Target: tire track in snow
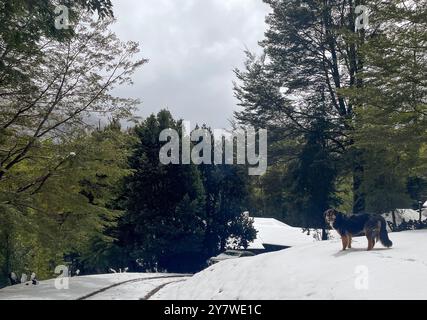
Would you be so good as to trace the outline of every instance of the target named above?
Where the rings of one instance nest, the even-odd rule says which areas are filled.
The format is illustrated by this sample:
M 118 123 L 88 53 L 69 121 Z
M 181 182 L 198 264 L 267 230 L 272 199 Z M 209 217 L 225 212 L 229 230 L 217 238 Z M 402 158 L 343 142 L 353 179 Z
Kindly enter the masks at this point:
M 164 283 L 160 285 L 154 289 L 152 290 L 148 293 L 142 298 L 139 300 L 148 300 L 162 289 L 168 285 L 174 283 L 176 283 L 181 282 L 186 280 L 184 279 L 180 280 L 177 280 Z
M 108 290 L 120 286 L 131 283 L 140 282 L 144 282 L 152 280 L 164 279 L 173 278 L 182 278 L 189 277 L 192 275 L 186 274 L 184 275 L 178 275 L 162 276 L 150 277 L 133 279 L 120 282 L 111 285 L 97 290 L 95 291 L 80 297 L 75 300 L 85 300 L 89 298 L 91 298 Z M 177 281 L 172 281 L 167 283 L 168 284 Z M 160 285 L 160 287 L 164 287 L 164 285 Z M 177 280 L 180 281 L 185 281 L 183 280 Z

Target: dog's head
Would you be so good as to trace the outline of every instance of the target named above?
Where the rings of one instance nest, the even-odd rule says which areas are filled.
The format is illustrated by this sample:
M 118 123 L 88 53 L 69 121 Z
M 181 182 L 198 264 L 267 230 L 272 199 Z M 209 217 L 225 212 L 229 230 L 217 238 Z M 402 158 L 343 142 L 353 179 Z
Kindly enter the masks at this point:
M 334 209 L 329 209 L 325 211 L 324 215 L 326 223 L 332 227 L 333 225 L 333 224 L 337 218 L 337 211 Z

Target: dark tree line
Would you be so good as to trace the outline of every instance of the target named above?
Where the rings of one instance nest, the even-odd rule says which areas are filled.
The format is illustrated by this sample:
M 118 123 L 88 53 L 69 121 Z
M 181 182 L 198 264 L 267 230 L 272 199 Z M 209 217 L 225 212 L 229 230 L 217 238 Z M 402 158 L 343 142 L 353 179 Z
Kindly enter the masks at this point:
M 245 183 L 245 168 L 229 165 L 163 165 L 159 159 L 159 150 L 165 143 L 159 141 L 160 132 L 165 129 L 173 129 L 181 133 L 183 129 L 181 121 L 175 121 L 168 111 L 162 111 L 156 116 L 152 115 L 134 128 L 136 139 L 128 164 L 133 173 L 124 179 L 123 192 L 120 202 L 125 213 L 119 221 L 118 232 L 119 245 L 126 251 L 128 263 L 136 270 L 162 270 L 188 272 L 199 270 L 206 265 L 206 259 L 224 250 L 230 237 L 236 239 L 239 247 L 254 239 L 255 232 L 250 221 L 243 216 L 247 194 Z

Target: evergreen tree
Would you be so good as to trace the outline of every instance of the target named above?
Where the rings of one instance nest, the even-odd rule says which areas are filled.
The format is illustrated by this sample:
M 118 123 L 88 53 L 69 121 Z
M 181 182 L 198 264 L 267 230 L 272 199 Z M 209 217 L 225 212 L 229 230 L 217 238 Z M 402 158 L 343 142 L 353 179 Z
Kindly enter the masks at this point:
M 316 120 L 312 125 L 311 131 L 306 135 L 306 141 L 300 153 L 296 159 L 290 162 L 287 168 L 287 174 L 285 178 L 285 200 L 287 204 L 287 209 L 290 215 L 298 215 L 299 221 L 298 225 L 310 228 L 320 228 L 323 230 L 322 235 L 322 239 L 327 239 L 323 214 L 330 206 L 337 204 L 337 199 L 334 198 L 335 188 L 335 181 L 337 174 L 336 162 L 333 158 L 333 154 L 328 150 L 327 139 L 325 136 L 327 122 L 322 119 L 319 114 L 319 120 Z
M 251 214 L 258 217 L 264 217 L 275 218 L 279 220 L 284 221 L 291 225 L 298 225 L 298 221 L 293 220 L 292 217 L 287 214 L 286 203 L 284 192 L 286 166 L 281 163 L 276 163 L 269 166 L 266 173 L 262 176 L 248 179 L 248 184 L 249 194 L 247 202 L 248 202 L 248 209 Z
M 244 175 L 246 168 L 232 165 L 195 164 L 175 164 L 163 165 L 159 159 L 159 152 L 164 143 L 159 141 L 160 132 L 165 129 L 175 129 L 182 136 L 182 122 L 174 120 L 168 111 L 163 110 L 156 116 L 152 115 L 134 129 L 137 139 L 129 164 L 134 173 L 125 179 L 123 195 L 119 200 L 126 212 L 120 221 L 118 230 L 119 236 L 118 246 L 127 253 L 129 264 L 135 269 L 138 265 L 146 270 L 162 270 L 187 272 L 200 270 L 204 266 L 208 258 L 225 250 L 231 239 L 236 247 L 244 247 L 255 238 L 255 231 L 252 225 L 252 221 L 242 214 L 245 209 L 244 203 L 247 192 Z M 193 147 L 202 141 L 201 140 L 190 143 Z M 213 158 L 213 138 L 211 150 Z M 180 147 L 180 160 L 183 151 Z M 204 130 L 210 130 L 204 126 Z
M 246 245 L 255 238 L 255 232 L 251 222 L 246 220 L 242 214 L 247 208 L 245 206 L 248 193 L 245 176 L 246 172 L 246 168 L 235 165 L 225 165 L 201 165 L 200 167 L 206 198 L 206 210 L 207 218 L 206 235 L 204 245 L 207 257 L 213 256 L 226 249 L 227 242 L 230 238 L 239 239 L 233 244 L 238 248 Z
M 163 110 L 156 116 L 152 115 L 134 129 L 138 140 L 129 161 L 129 165 L 134 173 L 125 180 L 124 195 L 124 208 L 126 212 L 120 222 L 120 243 L 128 251 L 130 262 L 134 268 L 136 259 L 144 269 L 165 269 L 169 271 L 192 271 L 198 268 L 204 263 L 203 244 L 206 221 L 204 191 L 202 181 L 196 165 L 163 165 L 159 160 L 159 152 L 163 143 L 158 140 L 161 130 L 172 128 L 181 133 L 181 123 L 174 120 L 168 111 Z
M 344 156 L 353 151 L 353 156 L 347 158 L 347 167 L 353 171 L 354 211 L 358 212 L 364 209 L 363 194 L 361 190 L 361 180 L 363 176 L 363 167 L 359 156 L 361 152 L 354 145 L 351 133 L 354 129 L 354 103 L 339 91 L 343 88 L 359 86 L 356 76 L 363 64 L 359 56 L 359 47 L 364 38 L 363 32 L 354 33 L 355 11 L 356 2 L 304 0 L 264 0 L 273 9 L 267 18 L 268 29 L 261 44 L 265 53 L 259 58 L 249 53 L 245 70 L 235 70 L 238 81 L 235 86 L 235 93 L 243 110 L 236 113 L 237 121 L 269 129 L 272 140 L 279 147 L 278 152 L 288 158 L 295 157 L 298 153 L 293 150 L 299 148 L 298 144 L 303 144 L 313 122 L 318 116 L 314 109 L 322 109 L 324 119 L 327 123 L 324 135 L 330 151 Z M 272 159 L 281 157 L 273 155 Z
M 419 201 L 420 203 L 420 200 L 423 205 L 427 198 L 427 177 L 425 176 L 413 176 L 408 178 L 407 187 L 408 193 L 412 201 L 412 207 L 416 209 L 419 209 Z
M 366 196 L 367 210 L 379 213 L 392 210 L 398 207 L 409 207 L 410 203 L 408 191 L 414 196 L 413 191 L 406 189 L 416 177 L 424 177 L 427 171 L 424 165 L 427 127 L 427 85 L 426 80 L 427 68 L 427 7 L 425 1 L 413 1 L 393 2 L 369 1 L 370 17 L 369 27 L 365 31 L 365 41 L 359 49 L 365 64 L 357 75 L 362 85 L 341 91 L 355 103 L 355 125 L 354 139 L 359 149 L 365 150 L 363 158 L 365 170 L 363 182 L 361 186 Z

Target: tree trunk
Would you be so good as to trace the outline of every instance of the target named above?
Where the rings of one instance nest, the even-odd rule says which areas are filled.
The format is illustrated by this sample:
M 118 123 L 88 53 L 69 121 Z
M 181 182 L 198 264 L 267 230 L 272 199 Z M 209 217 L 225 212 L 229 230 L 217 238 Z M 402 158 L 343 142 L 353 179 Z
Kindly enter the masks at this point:
M 365 211 L 365 195 L 362 190 L 363 174 L 364 170 L 363 166 L 359 160 L 359 156 L 358 155 L 356 160 L 355 158 L 355 163 L 353 167 L 353 213 L 356 214 L 361 213 Z
M 328 240 L 328 235 L 325 228 L 322 228 L 322 241 L 324 240 Z
M 393 229 L 396 229 L 397 225 L 396 224 L 396 219 L 395 210 L 392 210 L 392 217 Z

